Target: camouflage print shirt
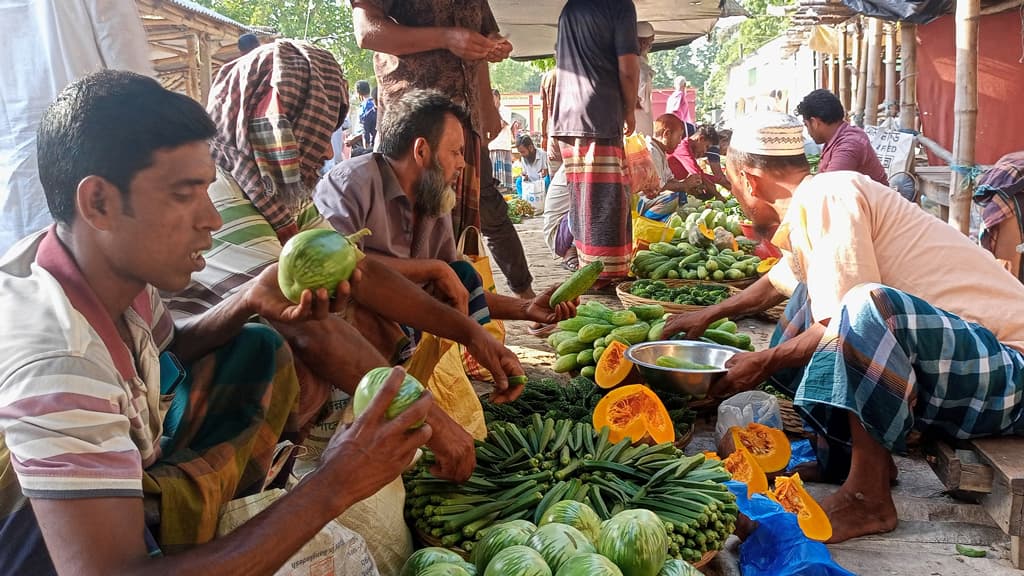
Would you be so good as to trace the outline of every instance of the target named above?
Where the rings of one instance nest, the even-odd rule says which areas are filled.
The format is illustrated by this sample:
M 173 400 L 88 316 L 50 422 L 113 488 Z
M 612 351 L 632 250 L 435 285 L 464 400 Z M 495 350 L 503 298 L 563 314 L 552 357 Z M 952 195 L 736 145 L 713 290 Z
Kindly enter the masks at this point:
M 456 102 L 466 106 L 470 110 L 474 132 L 481 134 L 481 125 L 478 104 L 478 67 L 487 65 L 486 61 L 472 62 L 464 61 L 447 50 L 435 50 L 398 56 L 379 52 L 373 56 L 379 91 L 378 106 L 385 114 L 389 103 L 410 89 L 436 89 L 451 97 Z M 412 27 L 460 27 L 479 32 L 486 36 L 498 32 L 498 27 L 487 0 L 350 0 L 352 6 L 376 7 L 400 25 Z

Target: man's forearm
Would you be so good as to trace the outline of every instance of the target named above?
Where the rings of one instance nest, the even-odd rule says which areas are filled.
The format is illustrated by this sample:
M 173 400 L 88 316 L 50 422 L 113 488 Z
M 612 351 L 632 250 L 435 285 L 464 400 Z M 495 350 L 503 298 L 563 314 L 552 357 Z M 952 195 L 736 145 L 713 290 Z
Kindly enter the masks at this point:
M 366 258 L 367 264 L 371 266 L 375 264 L 383 266 L 398 274 L 415 284 L 421 285 L 432 281 L 439 276 L 438 268 L 449 265 L 438 260 L 409 258 L 398 258 L 372 253 L 368 253 Z
M 826 330 L 825 326 L 819 323 L 814 323 L 807 330 L 795 337 L 777 346 L 766 351 L 770 358 L 769 365 L 774 373 L 782 369 L 806 366 L 817 349 Z
M 622 93 L 624 110 L 628 111 L 635 110 L 638 96 L 639 84 L 639 57 L 636 55 L 626 55 L 618 57 L 619 67 L 619 71 L 620 89 Z
M 527 309 L 529 305 L 529 301 L 502 295 L 490 292 L 486 292 L 485 295 L 490 314 L 493 319 L 510 320 L 528 320 Z
M 386 319 L 416 328 L 440 337 L 465 344 L 480 335 L 481 327 L 468 316 L 433 297 L 394 269 L 389 269 L 389 264 L 369 256 L 363 268 L 363 280 L 353 288 L 353 297 L 361 305 Z M 407 263 L 411 260 L 388 259 Z M 388 286 L 389 290 L 381 290 L 380 286 Z
M 234 294 L 203 314 L 188 319 L 176 328 L 175 337 L 170 349 L 182 362 L 189 363 L 226 344 L 237 335 L 253 313 L 245 298 L 247 287 L 243 286 Z
M 353 24 L 358 45 L 364 49 L 400 56 L 436 50 L 447 49 L 447 28 L 439 27 L 412 27 L 399 24 L 382 13 L 376 7 L 364 6 L 362 2 L 355 1 L 353 11 Z
M 760 312 L 778 304 L 785 300 L 786 296 L 778 291 L 766 276 L 762 276 L 754 283 L 739 293 L 718 304 L 705 309 L 705 313 L 716 318 L 735 317 Z

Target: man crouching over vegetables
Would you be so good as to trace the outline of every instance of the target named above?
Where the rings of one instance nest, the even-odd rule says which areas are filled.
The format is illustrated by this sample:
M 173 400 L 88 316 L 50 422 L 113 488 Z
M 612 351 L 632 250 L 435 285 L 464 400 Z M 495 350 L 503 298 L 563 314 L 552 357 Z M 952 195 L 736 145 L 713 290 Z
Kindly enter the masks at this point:
M 821 503 L 833 526 L 832 542 L 893 530 L 899 521 L 889 487 L 896 470 L 890 453 L 904 450 L 910 430 L 959 438 L 1022 433 L 1024 398 L 1024 287 L 986 252 L 957 231 L 867 176 L 845 171 L 811 176 L 804 152 L 801 122 L 785 114 L 752 117 L 734 131 L 726 168 L 735 196 L 760 233 L 779 227 L 771 241 L 783 251 L 783 258 L 770 272 L 740 294 L 700 312 L 673 316 L 667 321 L 666 333 L 685 332 L 688 338 L 698 338 L 713 320 L 764 310 L 791 298 L 767 351 L 737 354 L 714 392 L 722 396 L 752 389 L 767 380 L 795 395 L 794 405 L 818 434 L 819 469 L 827 479 L 846 481 Z
M 359 240 L 368 262 L 385 265 L 427 290 L 436 297 L 482 324 L 491 319 L 524 320 L 549 324 L 575 316 L 576 293 L 563 302 L 554 297 L 557 285 L 530 300 L 503 296 L 485 290 L 480 277 L 470 263 L 459 260 L 450 214 L 455 204 L 454 184 L 465 167 L 463 127 L 469 120 L 466 110 L 436 90 L 411 90 L 391 105 L 383 118 L 378 134 L 378 152 L 349 160 L 338 165 L 319 183 L 313 197 L 319 212 L 344 236 L 366 228 L 374 233 Z M 400 342 L 416 343 L 418 331 L 409 327 L 356 321 L 362 333 L 389 355 L 395 352 L 395 345 Z M 411 346 L 398 353 L 402 361 L 411 354 Z M 512 395 L 492 395 L 492 399 L 515 399 Z

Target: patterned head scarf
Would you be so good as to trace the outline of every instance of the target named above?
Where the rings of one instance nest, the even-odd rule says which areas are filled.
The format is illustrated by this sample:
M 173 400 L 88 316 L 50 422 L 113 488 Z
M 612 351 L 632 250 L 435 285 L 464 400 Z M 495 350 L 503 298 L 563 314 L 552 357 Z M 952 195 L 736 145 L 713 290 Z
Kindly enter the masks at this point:
M 332 134 L 341 124 L 348 110 L 348 86 L 338 62 L 329 52 L 306 43 L 289 40 L 279 40 L 274 43 L 265 45 L 222 67 L 212 85 L 208 111 L 219 129 L 211 147 L 218 166 L 232 174 L 246 195 L 284 241 L 298 231 L 295 218 L 297 203 L 307 202 L 329 148 Z

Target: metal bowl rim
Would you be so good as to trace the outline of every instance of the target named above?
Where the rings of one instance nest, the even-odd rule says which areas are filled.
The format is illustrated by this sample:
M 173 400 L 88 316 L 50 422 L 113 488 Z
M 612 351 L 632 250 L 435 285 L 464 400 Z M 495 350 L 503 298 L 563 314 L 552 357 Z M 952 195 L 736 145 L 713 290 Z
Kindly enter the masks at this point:
M 728 372 L 728 368 L 724 368 L 713 370 L 689 370 L 678 368 L 665 367 L 639 360 L 634 355 L 634 350 L 638 350 L 643 348 L 661 344 L 667 344 L 684 347 L 716 349 L 736 353 L 744 352 L 737 348 L 729 346 L 696 341 L 666 340 L 660 340 L 658 341 L 646 342 L 633 345 L 628 348 L 625 353 L 626 358 L 635 364 L 647 368 L 672 372 L 677 372 L 691 374 L 718 374 Z

